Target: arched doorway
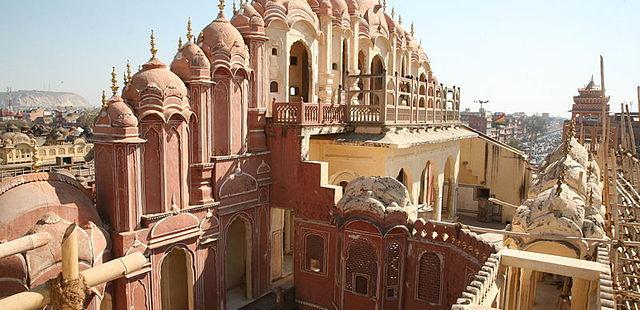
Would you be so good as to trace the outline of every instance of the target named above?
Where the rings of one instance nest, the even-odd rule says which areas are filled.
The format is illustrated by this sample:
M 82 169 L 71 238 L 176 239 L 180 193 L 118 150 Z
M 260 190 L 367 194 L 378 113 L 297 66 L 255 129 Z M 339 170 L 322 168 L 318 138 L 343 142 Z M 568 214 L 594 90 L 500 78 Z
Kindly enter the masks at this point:
M 428 208 L 431 204 L 432 200 L 432 178 L 431 163 L 432 162 L 428 161 L 422 173 L 420 183 L 420 187 L 419 198 L 418 203 L 424 207 L 424 208 Z
M 347 87 L 348 77 L 348 44 L 347 39 L 344 39 L 342 43 L 342 57 L 341 55 L 342 69 L 341 67 L 342 76 L 341 85 L 343 90 Z
M 444 176 L 442 194 L 442 218 L 448 218 L 452 216 L 453 208 L 453 201 L 454 197 L 453 188 L 454 183 L 453 168 L 452 159 L 449 157 L 446 162 L 444 172 Z
M 359 51 L 358 56 L 358 71 L 359 71 L 361 75 L 366 73 L 364 71 L 363 73 L 365 59 L 365 55 L 363 51 Z M 364 82 L 362 78 L 361 78 L 357 80 L 358 89 L 363 90 L 364 90 Z M 363 91 L 358 93 L 358 98 L 359 104 L 363 104 L 364 102 L 364 95 Z
M 372 76 L 378 76 L 383 75 L 384 71 L 384 66 L 382 58 L 378 54 L 372 60 L 370 71 Z M 374 91 L 379 91 L 384 89 L 385 81 L 384 77 L 382 78 L 376 78 L 378 77 L 369 79 L 370 89 Z M 375 93 L 371 92 L 370 105 L 378 105 L 380 102 L 382 94 Z
M 193 298 L 193 285 L 192 260 L 191 256 L 186 250 L 179 248 L 174 248 L 164 256 L 161 266 L 161 297 L 162 309 L 170 309 L 185 310 L 194 309 Z
M 236 309 L 245 305 L 252 299 L 251 260 L 252 247 L 251 232 L 252 232 L 250 223 L 243 218 L 238 217 L 229 225 L 226 234 L 225 284 L 227 292 L 227 309 Z
M 304 102 L 309 102 L 311 95 L 310 91 L 311 89 L 311 69 L 309 52 L 305 44 L 301 41 L 297 41 L 292 45 L 290 50 L 289 71 L 289 90 L 288 88 L 290 102 L 298 102 L 301 100 Z

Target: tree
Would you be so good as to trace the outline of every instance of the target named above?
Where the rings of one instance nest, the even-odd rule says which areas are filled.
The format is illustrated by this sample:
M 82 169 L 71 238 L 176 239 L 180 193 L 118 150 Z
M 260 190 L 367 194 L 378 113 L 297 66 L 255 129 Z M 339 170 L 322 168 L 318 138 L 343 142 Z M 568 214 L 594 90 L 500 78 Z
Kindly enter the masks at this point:
M 522 144 L 519 140 L 512 138 L 507 142 L 507 146 L 508 145 L 519 150 L 521 150 Z
M 95 120 L 99 114 L 101 110 L 101 108 L 95 108 L 93 109 L 85 110 L 82 114 L 78 119 L 77 122 L 79 126 L 86 130 L 87 129 L 93 126 L 93 124 Z

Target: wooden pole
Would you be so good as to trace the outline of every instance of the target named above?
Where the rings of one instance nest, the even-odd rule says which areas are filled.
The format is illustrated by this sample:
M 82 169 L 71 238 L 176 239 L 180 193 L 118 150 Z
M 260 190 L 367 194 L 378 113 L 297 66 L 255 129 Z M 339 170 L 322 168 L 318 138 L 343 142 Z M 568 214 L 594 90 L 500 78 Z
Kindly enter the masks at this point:
M 85 279 L 86 286 L 93 287 L 120 278 L 127 274 L 137 271 L 147 264 L 147 260 L 142 253 L 137 252 L 108 262 L 83 271 L 79 274 Z M 40 309 L 50 304 L 50 283 L 45 283 L 26 292 L 19 293 L 0 300 L 0 309 L 7 310 L 23 310 Z
M 79 274 L 78 255 L 78 245 L 76 225 L 75 223 L 69 226 L 66 230 L 62 240 L 62 276 L 65 281 L 69 281 L 78 279 Z
M 44 232 L 40 232 L 35 234 L 29 235 L 4 243 L 0 244 L 0 258 L 8 257 L 12 255 L 24 252 L 46 245 L 50 240 L 52 236 L 48 233 Z

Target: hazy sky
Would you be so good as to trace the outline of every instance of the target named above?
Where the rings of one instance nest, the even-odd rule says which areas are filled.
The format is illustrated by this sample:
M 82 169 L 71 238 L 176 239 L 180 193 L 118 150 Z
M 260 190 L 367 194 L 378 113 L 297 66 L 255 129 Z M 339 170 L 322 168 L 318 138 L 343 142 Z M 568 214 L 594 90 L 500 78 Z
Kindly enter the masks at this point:
M 600 54 L 605 55 L 607 88 L 614 110 L 618 110 L 620 101 L 634 101 L 633 110 L 637 110 L 635 90 L 640 83 L 640 0 L 500 0 L 388 0 L 389 9 L 393 4 L 403 17 L 405 28 L 414 20 L 416 27 L 416 36 L 421 39 L 435 73 L 443 83 L 462 87 L 462 108 L 478 109 L 475 99 L 491 100 L 488 109 L 495 111 L 549 112 L 558 115 L 566 115 L 578 88 L 587 83 L 592 74 L 599 80 L 598 59 Z M 155 29 L 158 38 L 159 56 L 168 65 L 175 54 L 178 36 L 184 36 L 186 19 L 191 15 L 195 34 L 217 16 L 216 0 L 171 1 L 167 0 L 104 1 L 54 0 L 2 0 L 0 7 L 0 92 L 9 86 L 15 89 L 39 89 L 78 92 L 97 106 L 102 89 L 108 90 L 111 66 L 117 66 L 120 80 L 126 59 L 130 59 L 136 68 L 149 58 L 148 38 L 150 29 Z

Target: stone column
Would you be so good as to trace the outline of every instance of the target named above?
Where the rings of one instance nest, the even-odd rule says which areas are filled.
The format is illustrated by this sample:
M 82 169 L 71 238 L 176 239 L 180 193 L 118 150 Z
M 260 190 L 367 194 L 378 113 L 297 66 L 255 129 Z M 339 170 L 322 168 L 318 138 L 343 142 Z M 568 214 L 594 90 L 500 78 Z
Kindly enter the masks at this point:
M 348 60 L 349 64 L 348 68 L 349 75 L 356 75 L 360 74 L 358 67 L 359 39 L 359 27 L 360 17 L 356 11 L 355 14 L 351 15 L 351 28 L 353 32 L 352 36 L 349 39 L 349 58 Z M 359 90 L 358 83 L 358 79 L 352 78 L 348 78 L 348 81 L 345 83 L 348 90 L 351 91 L 351 95 L 355 95 L 353 97 L 349 98 L 347 102 L 353 104 L 357 104 L 357 96 L 355 96 Z
M 571 299 L 571 310 L 585 309 L 589 309 L 588 306 L 588 302 L 589 298 L 588 294 L 589 290 L 589 281 L 587 280 L 576 278 L 572 278 Z
M 320 42 L 319 77 L 319 98 L 321 103 L 331 104 L 333 93 L 332 50 L 333 39 L 332 24 L 332 17 L 324 12 L 319 15 L 320 19 L 321 29 L 323 33 L 323 42 Z
M 532 309 L 533 304 L 535 300 L 535 289 L 534 289 L 536 277 L 534 271 L 527 269 L 522 269 L 520 276 L 520 281 L 517 294 L 517 309 L 524 310 L 528 310 Z
M 434 205 L 434 215 L 433 219 L 436 221 L 441 221 L 442 219 L 443 191 L 444 182 L 443 178 L 444 178 L 443 174 L 440 174 L 437 179 L 437 192 L 436 201 Z

